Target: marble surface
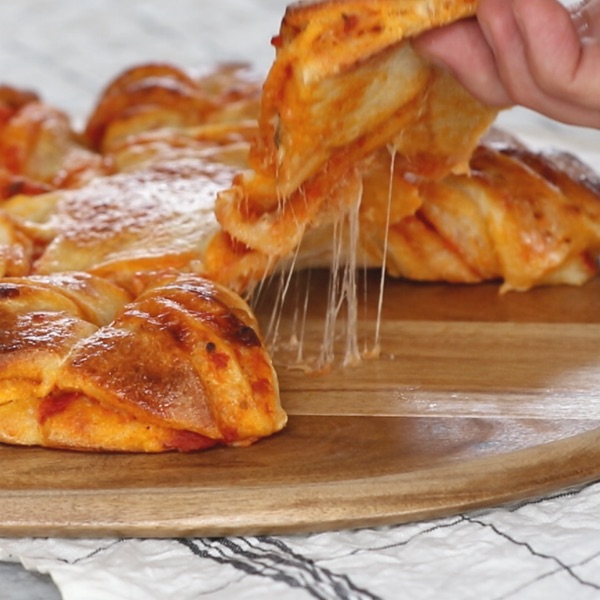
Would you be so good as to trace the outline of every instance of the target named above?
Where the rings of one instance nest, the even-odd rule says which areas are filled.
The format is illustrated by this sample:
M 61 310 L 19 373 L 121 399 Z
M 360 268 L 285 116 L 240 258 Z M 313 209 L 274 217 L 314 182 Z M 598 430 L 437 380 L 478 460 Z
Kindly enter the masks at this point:
M 273 57 L 270 38 L 277 30 L 286 4 L 284 0 L 172 0 L 168 2 L 153 0 L 53 0 L 4 0 L 0 6 L 0 81 L 29 88 L 33 86 L 51 103 L 81 117 L 88 113 L 97 94 L 110 79 L 128 66 L 148 61 L 172 62 L 182 66 L 194 66 L 224 60 L 247 61 L 266 71 Z

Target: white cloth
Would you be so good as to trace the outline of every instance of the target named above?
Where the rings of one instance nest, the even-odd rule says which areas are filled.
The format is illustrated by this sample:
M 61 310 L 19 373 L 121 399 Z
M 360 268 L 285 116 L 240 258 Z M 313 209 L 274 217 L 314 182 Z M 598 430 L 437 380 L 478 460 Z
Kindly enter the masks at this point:
M 0 560 L 20 561 L 29 569 L 52 575 L 65 600 L 266 599 L 295 600 L 316 599 L 499 599 L 598 598 L 600 589 L 600 483 L 531 502 L 433 521 L 382 528 L 293 536 L 204 539 L 143 540 L 139 539 L 0 539 Z M 150 60 L 170 61 L 185 67 L 227 59 L 251 61 L 264 70 L 272 60 L 271 35 L 276 32 L 287 0 L 54 0 L 8 0 L 0 5 L 0 76 L 5 83 L 35 87 L 47 101 L 83 119 L 102 87 L 125 67 Z M 588 161 L 600 165 L 596 149 L 598 132 L 565 128 L 523 111 L 513 111 L 500 119 L 530 143 L 573 149 Z
M 308 535 L 216 538 L 67 540 L 53 539 L 0 540 L 0 559 L 21 561 L 27 568 L 50 574 L 61 591 L 64 600 L 194 600 L 201 598 L 216 600 L 277 598 L 281 600 L 340 599 L 366 600 L 407 598 L 423 600 L 467 600 L 600 598 L 600 483 L 529 502 L 436 520 L 376 529 L 348 530 Z

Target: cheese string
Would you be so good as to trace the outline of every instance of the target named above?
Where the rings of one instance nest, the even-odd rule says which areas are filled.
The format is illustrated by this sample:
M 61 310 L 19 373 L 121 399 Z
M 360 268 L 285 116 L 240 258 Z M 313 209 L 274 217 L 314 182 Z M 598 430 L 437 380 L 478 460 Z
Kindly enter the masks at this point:
M 371 352 L 374 355 L 378 355 L 381 350 L 381 331 L 383 304 L 387 266 L 387 260 L 389 240 L 389 232 L 391 221 L 391 210 L 393 191 L 393 176 L 396 157 L 396 153 L 394 149 L 390 148 L 390 154 L 391 158 L 390 167 L 390 173 L 388 191 L 384 237 L 379 293 L 375 335 L 374 346 Z

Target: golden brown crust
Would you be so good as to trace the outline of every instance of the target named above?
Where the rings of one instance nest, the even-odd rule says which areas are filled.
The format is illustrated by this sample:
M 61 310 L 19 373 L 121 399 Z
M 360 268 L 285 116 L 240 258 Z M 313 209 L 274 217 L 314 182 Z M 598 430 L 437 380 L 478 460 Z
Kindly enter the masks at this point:
M 235 168 L 216 162 L 207 162 L 198 157 L 163 162 L 141 170 L 100 178 L 79 189 L 53 192 L 33 199 L 23 196 L 14 198 L 5 205 L 5 209 L 33 239 L 45 240 L 45 246 L 30 266 L 33 273 L 44 274 L 67 270 L 92 272 L 112 279 L 125 286 L 140 271 L 170 268 L 203 272 L 204 248 L 218 228 L 213 212 L 216 192 L 230 184 Z
M 247 445 L 282 428 L 287 418 L 280 406 L 276 375 L 248 305 L 232 292 L 194 275 L 157 274 L 143 293 L 131 303 L 128 294 L 105 280 L 86 274 L 70 274 L 7 279 L 0 286 L 0 373 L 3 382 L 0 400 L 0 439 L 13 443 L 36 444 L 76 449 L 136 451 L 192 450 L 217 444 Z
M 181 127 L 194 124 L 202 120 L 213 107 L 211 99 L 200 90 L 193 79 L 182 70 L 169 65 L 157 64 L 135 66 L 126 71 L 113 80 L 104 91 L 86 125 L 85 136 L 90 146 L 94 149 L 104 151 L 113 139 L 119 137 L 118 132 L 125 122 L 127 134 L 160 126 L 172 126 Z M 117 132 L 110 131 L 117 128 Z
M 5 413 L 11 412 L 14 416 L 13 421 L 17 420 L 22 400 L 27 404 L 30 398 L 42 398 L 51 392 L 55 386 L 58 371 L 74 345 L 97 330 L 101 326 L 107 324 L 130 298 L 124 291 L 106 281 L 84 274 L 69 273 L 43 277 L 6 278 L 0 281 L 0 371 L 0 405 Z
M 451 174 L 441 180 L 406 179 L 402 169 L 392 167 L 393 157 L 383 151 L 373 158 L 363 172 L 364 192 L 360 209 L 360 234 L 358 254 L 362 263 L 372 266 L 385 264 L 390 275 L 416 280 L 468 283 L 496 280 L 503 282 L 503 290 L 526 290 L 539 285 L 560 283 L 578 285 L 598 274 L 597 259 L 600 237 L 600 195 L 585 182 L 578 181 L 545 157 L 517 146 L 497 148 L 495 144 L 478 146 L 473 155 L 470 174 Z M 302 253 L 320 254 L 309 244 L 318 238 L 310 235 L 303 243 L 297 260 L 301 264 L 307 263 Z M 382 234 L 387 226 L 387 236 Z
M 179 174 L 164 174 L 159 171 L 133 174 L 126 176 L 118 175 L 71 194 L 64 194 L 49 224 L 58 234 L 34 266 L 36 272 L 53 272 L 67 265 L 69 269 L 83 270 L 125 278 L 137 272 L 154 268 L 186 268 L 190 262 L 201 257 L 201 246 L 204 242 L 204 235 L 213 227 L 212 210 L 212 197 L 216 190 L 228 180 L 228 173 L 214 169 L 210 175 L 190 177 L 179 168 Z
M 86 124 L 85 137 L 90 147 L 107 154 L 116 144 L 122 144 L 128 136 L 159 129 L 184 129 L 211 122 L 237 121 L 256 118 L 260 94 L 260 82 L 245 65 L 225 65 L 206 73 L 193 74 L 173 65 L 156 63 L 134 66 L 116 77 L 104 90 Z
M 5 182 L 0 189 L 0 198 L 20 193 L 40 193 L 51 189 L 80 187 L 96 176 L 105 175 L 111 171 L 110 161 L 86 148 L 74 131 L 66 114 L 23 92 L 14 89 L 10 97 L 12 104 L 5 104 L 4 119 L 2 119 L 2 94 L 0 94 L 0 180 Z M 7 88 L 4 95 L 9 96 Z M 10 111 L 5 108 L 10 105 Z

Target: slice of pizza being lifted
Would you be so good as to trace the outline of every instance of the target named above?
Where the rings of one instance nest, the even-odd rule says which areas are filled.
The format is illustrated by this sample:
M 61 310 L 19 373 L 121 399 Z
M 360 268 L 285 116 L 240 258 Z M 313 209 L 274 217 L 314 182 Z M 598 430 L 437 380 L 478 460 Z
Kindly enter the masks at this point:
M 512 140 L 505 149 L 484 138 L 498 112 L 477 102 L 451 75 L 422 59 L 412 48 L 411 39 L 424 31 L 474 15 L 478 1 L 408 0 L 378 0 L 374 2 L 318 0 L 290 5 L 273 42 L 277 53 L 264 85 L 257 139 L 249 151 L 249 169 L 236 177 L 231 188 L 218 195 L 215 213 L 224 231 L 208 246 L 209 256 L 227 256 L 223 263 L 237 271 L 262 264 L 265 270 L 342 266 L 349 281 L 339 287 L 348 295 L 348 312 L 356 314 L 352 271 L 358 266 L 380 267 L 386 274 L 415 280 L 473 283 L 495 279 L 503 283 L 501 290 L 525 290 L 545 284 L 581 284 L 597 274 L 600 245 L 598 188 L 558 163 L 521 148 Z M 339 300 L 331 301 L 327 314 L 336 312 Z M 353 333 L 357 324 L 351 323 L 346 329 Z
M 287 9 L 279 34 L 274 40 L 276 57 L 264 84 L 257 141 L 253 144 L 249 158 L 250 170 L 237 177 L 232 189 L 220 195 L 216 210 L 220 223 L 240 241 L 267 254 L 283 256 L 295 247 L 305 230 L 319 224 L 321 208 L 344 180 L 350 178 L 359 162 L 381 147 L 387 147 L 403 170 L 414 176 L 438 179 L 451 172 L 466 172 L 471 154 L 480 137 L 494 119 L 497 111 L 483 106 L 472 97 L 448 74 L 424 61 L 412 48 L 410 40 L 421 32 L 474 14 L 476 0 L 447 1 L 433 0 L 377 0 L 370 2 L 320 0 L 292 5 Z M 263 224 L 282 219 L 295 220 L 296 236 L 265 237 Z M 253 225 L 244 229 L 240 225 L 244 221 Z
M 274 42 L 277 54 L 264 84 L 257 138 L 249 150 L 249 169 L 235 177 L 232 187 L 218 195 L 215 212 L 224 232 L 218 240 L 219 251 L 230 254 L 227 265 L 250 263 L 250 255 L 262 255 L 268 268 L 280 261 L 294 267 L 334 264 L 384 266 L 389 274 L 417 280 L 475 282 L 493 279 L 504 281 L 503 290 L 524 290 L 548 283 L 582 283 L 597 273 L 598 225 L 598 188 L 572 170 L 569 176 L 559 162 L 535 155 L 513 139 L 504 138 L 502 151 L 489 137 L 482 143 L 498 112 L 475 101 L 450 75 L 421 58 L 412 48 L 411 38 L 426 30 L 475 14 L 477 0 L 376 0 L 372 2 L 316 0 L 289 6 Z M 358 218 L 343 257 L 334 258 L 326 246 L 341 223 Z

